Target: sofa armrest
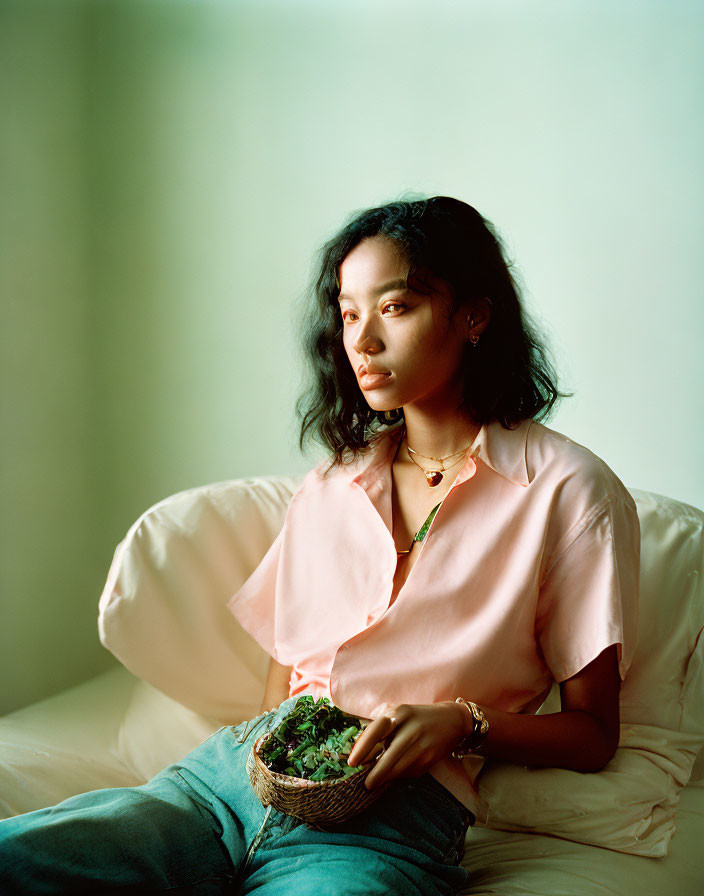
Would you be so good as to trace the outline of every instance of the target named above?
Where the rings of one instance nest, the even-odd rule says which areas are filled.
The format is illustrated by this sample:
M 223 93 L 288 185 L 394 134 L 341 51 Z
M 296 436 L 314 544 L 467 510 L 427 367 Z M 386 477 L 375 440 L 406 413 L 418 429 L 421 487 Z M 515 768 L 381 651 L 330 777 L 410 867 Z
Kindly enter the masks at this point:
M 130 786 L 140 782 L 111 749 L 116 734 L 137 680 L 125 669 L 119 668 L 0 718 L 0 817 L 7 817 L 55 804 L 77 793 L 112 786 Z
M 0 718 L 0 819 L 56 804 L 76 794 L 102 788 L 141 785 L 165 766 L 183 757 L 219 727 L 218 722 L 200 716 L 138 679 L 123 667 L 118 667 L 88 681 Z

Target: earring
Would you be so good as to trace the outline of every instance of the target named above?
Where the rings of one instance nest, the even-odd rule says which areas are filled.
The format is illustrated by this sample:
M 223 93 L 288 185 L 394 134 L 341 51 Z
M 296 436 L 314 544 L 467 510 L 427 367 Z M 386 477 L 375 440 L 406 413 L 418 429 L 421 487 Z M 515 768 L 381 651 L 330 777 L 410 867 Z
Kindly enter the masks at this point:
M 476 346 L 479 340 L 479 336 L 475 334 L 470 334 L 469 339 L 473 346 Z M 468 319 L 468 324 L 470 328 L 473 326 L 473 318 L 470 316 Z

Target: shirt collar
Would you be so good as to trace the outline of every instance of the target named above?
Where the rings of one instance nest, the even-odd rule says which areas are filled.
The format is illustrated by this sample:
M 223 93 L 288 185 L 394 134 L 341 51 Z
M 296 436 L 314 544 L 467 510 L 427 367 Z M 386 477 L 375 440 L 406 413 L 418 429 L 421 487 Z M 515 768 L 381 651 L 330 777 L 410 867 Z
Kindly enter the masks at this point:
M 533 419 L 526 419 L 513 429 L 505 429 L 499 421 L 483 424 L 472 443 L 466 462 L 455 480 L 456 485 L 473 476 L 476 470 L 476 459 L 480 460 L 501 476 L 521 486 L 528 486 L 530 482 L 526 459 L 527 435 Z M 405 429 L 404 424 L 400 423 L 378 437 L 362 460 L 352 466 L 357 470 L 351 480 L 366 488 L 379 480 L 385 466 L 389 466 Z
M 476 456 L 498 473 L 507 479 L 524 487 L 530 484 L 526 458 L 528 432 L 534 421 L 526 418 L 515 429 L 505 429 L 499 420 L 483 425 L 474 442 L 470 456 Z

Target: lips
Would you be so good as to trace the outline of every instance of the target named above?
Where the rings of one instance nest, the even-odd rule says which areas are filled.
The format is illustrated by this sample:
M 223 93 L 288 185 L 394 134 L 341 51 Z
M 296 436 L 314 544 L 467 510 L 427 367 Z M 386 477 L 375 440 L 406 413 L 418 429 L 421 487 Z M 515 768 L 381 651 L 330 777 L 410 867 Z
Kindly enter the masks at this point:
M 358 369 L 357 373 L 360 378 L 368 374 L 369 375 L 382 374 L 386 375 L 390 374 L 390 371 L 378 367 L 361 365 Z
M 391 377 L 391 371 L 380 372 L 378 368 L 362 368 L 363 371 L 359 378 L 359 386 L 364 392 L 383 387 L 388 382 Z

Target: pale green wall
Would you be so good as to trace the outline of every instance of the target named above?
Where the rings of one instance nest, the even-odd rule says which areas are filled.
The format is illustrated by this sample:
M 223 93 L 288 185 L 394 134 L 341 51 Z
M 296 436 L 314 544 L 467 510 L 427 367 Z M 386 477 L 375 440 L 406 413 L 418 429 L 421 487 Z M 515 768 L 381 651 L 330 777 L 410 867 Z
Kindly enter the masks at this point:
M 317 458 L 298 455 L 293 412 L 299 377 L 294 336 L 298 303 L 315 249 L 352 210 L 394 198 L 406 190 L 451 194 L 470 202 L 499 226 L 517 263 L 531 303 L 548 325 L 565 388 L 578 391 L 548 423 L 602 455 L 627 484 L 704 506 L 700 269 L 704 63 L 701 53 L 704 8 L 692 2 L 410 2 L 177 2 L 0 0 L 0 107 L 3 134 L 0 221 L 2 436 L 0 447 L 0 712 L 24 705 L 115 665 L 96 637 L 97 602 L 115 546 L 138 513 L 168 494 L 199 484 L 245 475 L 305 471 Z

